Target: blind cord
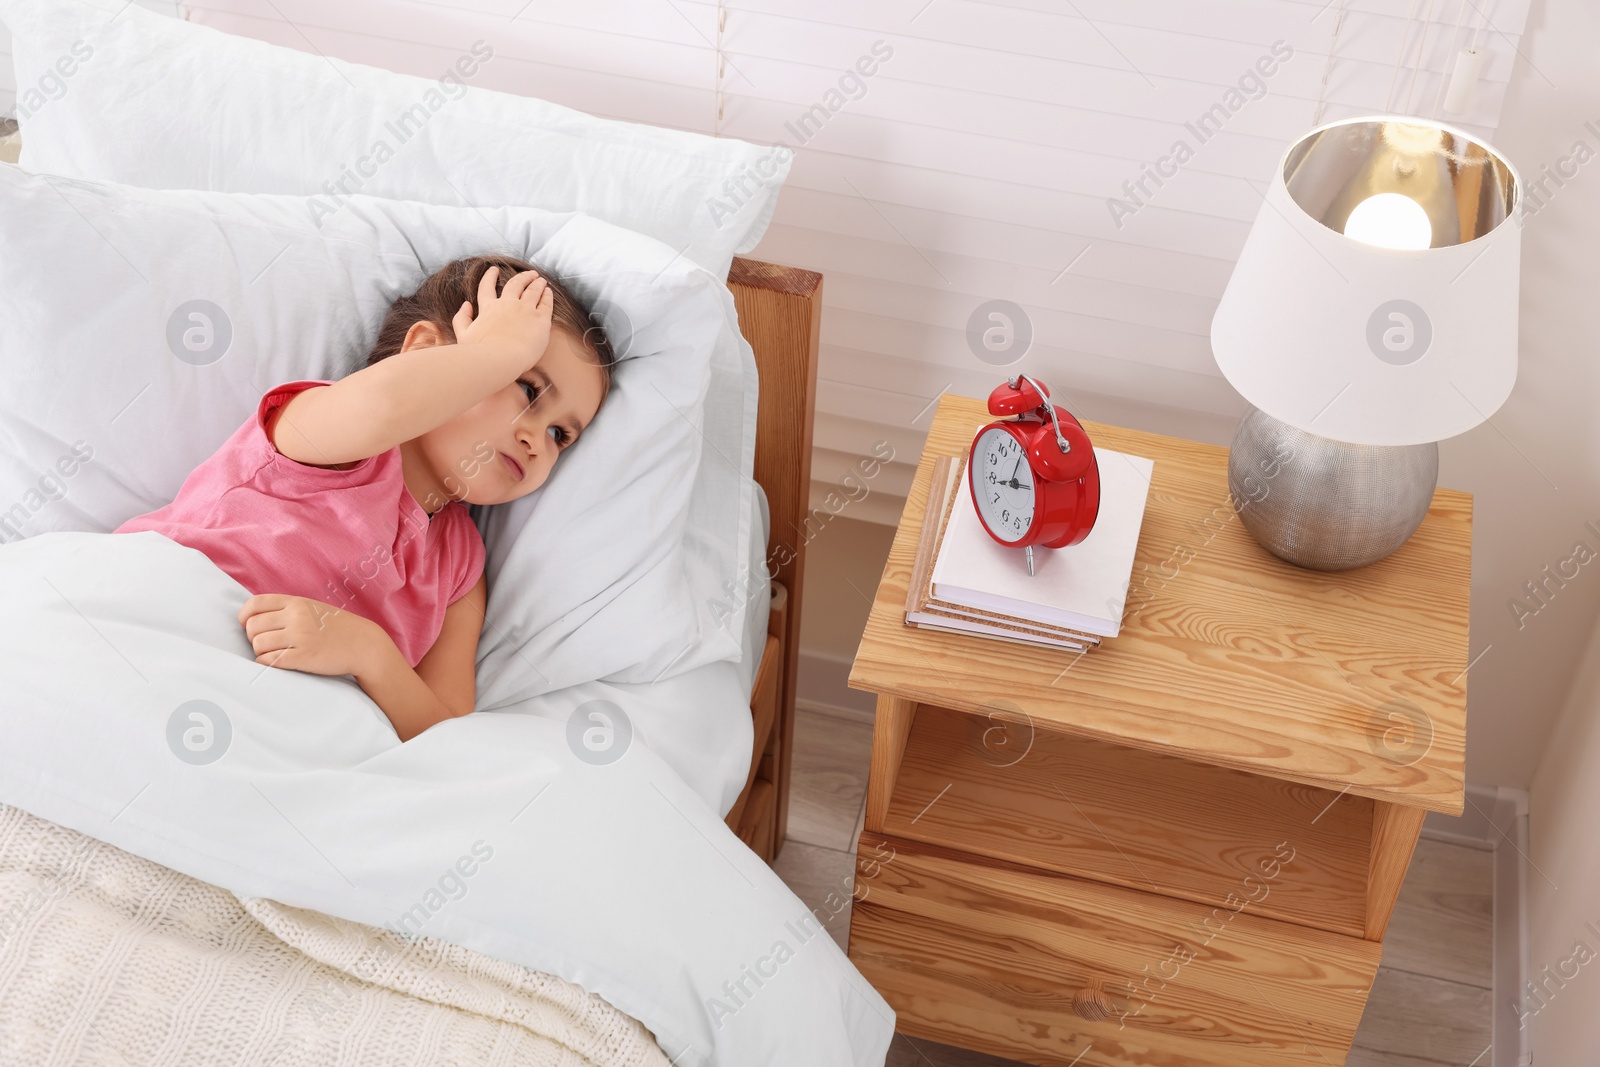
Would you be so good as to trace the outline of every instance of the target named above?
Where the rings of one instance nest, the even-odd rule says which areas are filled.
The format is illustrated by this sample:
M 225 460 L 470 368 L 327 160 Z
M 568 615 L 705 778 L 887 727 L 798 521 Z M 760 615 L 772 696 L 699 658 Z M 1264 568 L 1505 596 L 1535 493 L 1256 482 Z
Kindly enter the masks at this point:
M 1478 50 L 1479 38 L 1488 21 L 1488 10 L 1494 0 L 1485 0 L 1484 8 L 1478 9 L 1479 21 L 1477 28 L 1474 32 L 1470 48 L 1474 52 Z
M 1465 8 L 1468 0 L 1461 0 L 1449 51 L 1451 57 L 1458 57 Z M 1430 117 L 1437 119 L 1450 79 L 1449 73 L 1442 73 L 1436 98 Z
M 713 136 L 720 136 L 725 115 L 726 98 L 724 91 L 726 57 L 723 47 L 723 41 L 727 12 L 722 0 L 718 0 L 716 10 L 717 21 L 715 51 L 716 66 L 715 87 L 715 117 L 713 131 Z
M 1391 77 L 1391 81 L 1384 109 L 1386 113 L 1393 113 L 1393 97 L 1398 74 L 1405 50 L 1406 43 L 1409 37 L 1411 25 L 1414 19 L 1418 0 L 1410 0 L 1406 21 L 1397 50 L 1396 58 Z
M 1325 105 L 1325 101 L 1338 38 L 1346 12 L 1347 0 L 1340 0 L 1338 11 L 1331 35 L 1328 55 L 1326 60 L 1311 127 L 1320 125 Z
M 1424 59 L 1425 48 L 1432 21 L 1437 0 L 1430 0 L 1427 15 L 1423 22 L 1410 84 L 1407 95 L 1406 114 L 1412 114 L 1412 102 L 1418 75 Z

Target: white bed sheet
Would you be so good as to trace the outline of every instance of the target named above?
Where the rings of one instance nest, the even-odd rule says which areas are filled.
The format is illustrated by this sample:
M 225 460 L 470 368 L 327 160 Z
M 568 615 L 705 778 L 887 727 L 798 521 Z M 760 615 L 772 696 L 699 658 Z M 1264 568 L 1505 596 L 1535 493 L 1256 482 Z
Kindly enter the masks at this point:
M 658 749 L 686 736 L 670 709 L 693 679 L 683 676 L 616 689 L 614 710 L 632 718 L 633 736 L 595 750 L 585 734 L 585 694 L 570 690 L 528 699 L 554 715 L 489 710 L 442 723 L 404 744 L 353 681 L 257 666 L 235 618 L 246 591 L 202 555 L 154 534 L 55 533 L 0 546 L 0 582 L 12 610 L 0 614 L 0 735 L 0 800 L 224 889 L 379 927 L 411 915 L 422 932 L 578 984 L 646 1024 L 673 1062 L 688 1067 L 881 1067 L 893 1029 L 894 1013 L 848 961 L 811 911 L 696 796 L 715 776 L 689 785 Z M 728 693 L 725 741 L 747 769 L 751 728 L 745 693 Z M 702 688 L 740 685 L 736 667 L 722 660 L 723 674 L 701 676 Z M 442 879 L 457 868 L 470 880 L 462 893 Z M 674 722 L 666 742 L 651 736 L 659 722 Z
M 743 652 L 738 667 L 746 692 L 753 685 L 755 673 L 765 641 L 771 600 L 770 580 L 766 576 L 766 555 L 771 526 L 769 502 L 760 484 L 753 482 L 751 536 L 748 543 L 749 557 L 744 575 L 735 579 L 736 590 L 741 588 L 741 579 L 747 586 L 749 601 L 745 615 L 742 646 Z
M 726 816 L 747 780 L 753 745 L 753 725 L 749 711 L 749 694 L 764 645 L 771 598 L 770 582 L 763 578 L 770 519 L 768 502 L 759 484 L 754 482 L 751 551 L 747 574 L 755 576 L 748 583 L 749 602 L 741 633 L 743 652 L 739 661 L 725 660 L 702 665 L 682 674 L 647 683 L 591 682 L 568 690 L 575 700 L 603 699 L 628 709 L 634 740 L 648 746 L 720 815 Z M 526 703 L 477 714 L 561 717 L 551 705 Z M 739 580 L 733 580 L 734 594 L 743 595 Z

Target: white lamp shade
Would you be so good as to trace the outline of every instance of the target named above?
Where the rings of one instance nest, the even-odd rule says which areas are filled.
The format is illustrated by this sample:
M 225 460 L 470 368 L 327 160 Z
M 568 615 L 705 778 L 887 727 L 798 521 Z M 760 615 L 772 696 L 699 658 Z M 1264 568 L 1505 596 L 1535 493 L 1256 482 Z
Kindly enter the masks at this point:
M 1520 228 L 1515 212 L 1520 186 L 1515 170 L 1493 149 L 1460 130 L 1424 120 L 1387 116 L 1346 120 L 1316 128 L 1291 147 L 1278 167 L 1212 322 L 1213 353 L 1225 377 L 1253 406 L 1299 429 L 1331 439 L 1369 445 L 1410 445 L 1436 441 L 1464 432 L 1490 417 L 1509 395 L 1516 377 Z M 1396 193 L 1413 199 L 1425 214 L 1393 211 Z M 1412 247 L 1382 247 L 1366 242 L 1386 238 Z

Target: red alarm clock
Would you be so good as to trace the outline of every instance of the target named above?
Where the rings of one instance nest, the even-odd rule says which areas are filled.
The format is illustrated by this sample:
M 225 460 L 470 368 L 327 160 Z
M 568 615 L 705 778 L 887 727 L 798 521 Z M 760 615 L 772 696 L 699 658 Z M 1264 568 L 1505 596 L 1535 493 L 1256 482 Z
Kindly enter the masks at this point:
M 1027 375 L 1020 375 L 995 388 L 988 399 L 988 411 L 1002 419 L 983 426 L 974 437 L 968 461 L 968 480 L 974 504 L 983 527 L 998 544 L 1026 549 L 1030 577 L 1034 572 L 1033 545 L 1059 549 L 1080 543 L 1087 537 L 1097 520 L 1100 497 L 1100 477 L 1092 443 L 1080 423 L 1066 410 L 1051 403 L 1049 390 Z

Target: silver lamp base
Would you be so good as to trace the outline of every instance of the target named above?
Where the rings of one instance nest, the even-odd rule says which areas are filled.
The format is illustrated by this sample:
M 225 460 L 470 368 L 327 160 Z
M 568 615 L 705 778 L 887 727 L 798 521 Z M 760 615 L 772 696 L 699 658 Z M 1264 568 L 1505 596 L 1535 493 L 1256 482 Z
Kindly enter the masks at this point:
M 1298 566 L 1325 571 L 1342 571 L 1371 564 L 1395 552 L 1416 531 L 1431 504 L 1438 476 L 1438 445 L 1376 446 L 1339 442 L 1300 430 L 1251 406 L 1240 422 L 1229 453 L 1229 487 L 1234 507 L 1252 537 L 1274 555 Z

